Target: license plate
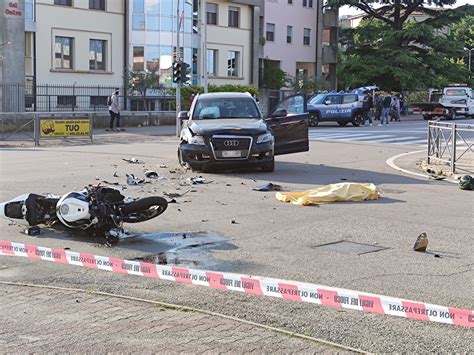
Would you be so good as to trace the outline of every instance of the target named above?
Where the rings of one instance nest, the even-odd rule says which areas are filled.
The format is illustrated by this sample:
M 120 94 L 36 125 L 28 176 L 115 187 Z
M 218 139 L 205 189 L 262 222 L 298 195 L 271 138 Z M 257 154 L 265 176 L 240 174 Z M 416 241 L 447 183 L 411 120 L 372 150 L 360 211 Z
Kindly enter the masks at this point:
M 241 152 L 240 150 L 237 150 L 233 151 L 222 151 L 222 157 L 225 158 L 240 158 L 241 156 Z

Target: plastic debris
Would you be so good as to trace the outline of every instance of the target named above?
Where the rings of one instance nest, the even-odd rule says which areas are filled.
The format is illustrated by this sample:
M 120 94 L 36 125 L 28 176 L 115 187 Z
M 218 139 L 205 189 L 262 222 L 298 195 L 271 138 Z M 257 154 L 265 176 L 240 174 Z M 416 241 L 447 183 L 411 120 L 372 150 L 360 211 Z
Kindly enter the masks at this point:
M 144 164 L 144 162 L 137 159 L 138 158 L 133 157 L 129 159 L 121 159 L 129 163 L 134 164 Z
M 145 177 L 148 178 L 152 179 L 156 179 L 160 178 L 160 177 L 156 171 L 146 171 L 145 173 Z
M 282 186 L 276 184 L 270 183 L 268 183 L 268 184 L 257 187 L 252 188 L 252 190 L 257 191 L 264 191 L 262 192 L 271 191 L 280 191 L 282 190 Z
M 375 200 L 379 198 L 380 194 L 374 184 L 370 183 L 359 183 L 348 182 L 344 183 L 331 184 L 302 192 L 277 192 L 276 197 L 279 201 L 286 202 L 290 202 L 293 204 L 304 206 L 312 205 L 316 205 L 321 203 L 334 202 L 359 201 L 370 200 Z
M 200 176 L 198 177 L 188 178 L 188 182 L 189 181 L 193 184 L 207 184 L 211 182 L 209 181 L 208 181 Z
M 140 179 L 136 178 L 133 174 L 126 174 L 127 180 L 127 184 L 130 185 L 137 185 L 145 183 L 145 181 L 144 179 Z
M 118 177 L 117 171 L 116 170 L 113 174 L 113 177 Z
M 415 252 L 416 251 L 421 252 L 425 252 L 427 248 L 428 244 L 428 238 L 426 233 L 424 232 L 418 236 L 418 237 L 413 248 Z
M 159 168 L 167 168 L 167 165 L 165 164 L 159 164 Z

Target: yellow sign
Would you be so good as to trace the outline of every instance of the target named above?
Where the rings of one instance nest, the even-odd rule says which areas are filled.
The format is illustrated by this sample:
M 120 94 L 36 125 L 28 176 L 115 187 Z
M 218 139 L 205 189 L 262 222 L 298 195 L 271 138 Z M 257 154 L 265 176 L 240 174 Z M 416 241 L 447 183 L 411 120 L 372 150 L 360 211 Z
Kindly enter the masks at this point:
M 90 124 L 88 119 L 83 119 L 61 120 L 53 119 L 49 120 L 40 120 L 40 137 L 43 138 L 59 137 L 76 136 L 90 136 Z

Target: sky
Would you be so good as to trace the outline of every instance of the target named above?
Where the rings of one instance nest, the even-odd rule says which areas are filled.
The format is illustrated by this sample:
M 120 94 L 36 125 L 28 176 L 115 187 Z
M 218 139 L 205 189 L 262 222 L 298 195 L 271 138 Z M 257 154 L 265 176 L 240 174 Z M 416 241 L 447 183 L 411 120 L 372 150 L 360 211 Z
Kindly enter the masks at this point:
M 339 13 L 340 16 L 345 15 L 353 15 L 361 12 L 356 9 L 347 7 L 348 6 L 345 6 L 340 8 Z M 474 5 L 474 0 L 462 0 L 460 1 L 458 0 L 454 6 L 455 7 L 461 6 L 466 4 L 473 5 Z

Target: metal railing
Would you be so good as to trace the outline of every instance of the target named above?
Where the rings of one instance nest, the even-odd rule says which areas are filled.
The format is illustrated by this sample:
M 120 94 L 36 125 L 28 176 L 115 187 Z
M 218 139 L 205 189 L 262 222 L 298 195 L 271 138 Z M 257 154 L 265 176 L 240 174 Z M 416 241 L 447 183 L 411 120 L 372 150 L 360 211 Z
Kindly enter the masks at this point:
M 435 121 L 430 121 L 428 125 L 428 144 L 427 161 L 429 165 L 434 160 L 443 162 L 450 165 L 451 173 L 455 173 L 456 169 L 465 170 L 469 168 L 473 168 L 474 155 L 471 157 L 467 156 L 474 152 L 474 142 L 467 139 L 465 131 L 472 133 L 474 138 L 474 126 L 469 124 L 447 123 Z
M 80 85 L 34 84 L 34 82 L 28 81 L 23 84 L 0 83 L 0 112 L 73 112 L 77 111 L 82 112 L 99 112 L 108 110 L 107 101 L 116 86 L 108 86 L 98 85 L 94 86 Z M 125 97 L 121 96 L 120 99 L 122 108 L 134 111 L 173 111 L 175 104 L 175 97 L 167 87 L 160 90 L 150 90 L 150 93 L 144 98 L 139 95 L 133 95 Z M 121 86 L 120 93 L 125 92 Z

